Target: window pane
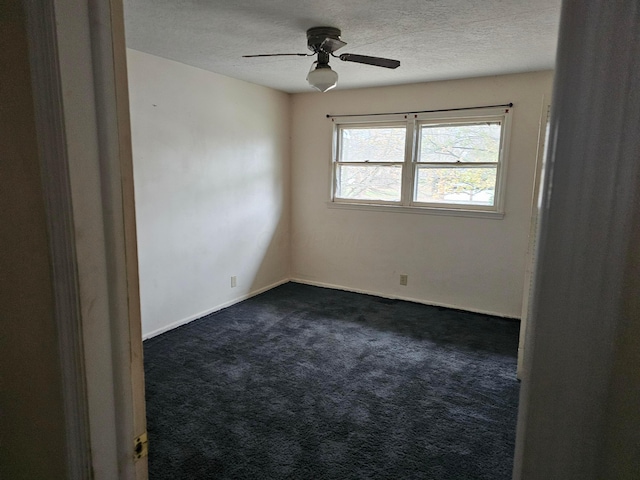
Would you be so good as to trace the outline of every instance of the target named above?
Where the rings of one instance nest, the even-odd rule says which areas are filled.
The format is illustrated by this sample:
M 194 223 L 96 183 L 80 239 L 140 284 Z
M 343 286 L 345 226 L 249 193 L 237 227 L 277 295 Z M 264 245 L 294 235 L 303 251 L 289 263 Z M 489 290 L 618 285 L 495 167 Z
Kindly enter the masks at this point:
M 420 147 L 419 162 L 498 162 L 500 141 L 501 124 L 477 124 L 475 125 L 423 125 L 420 129 Z
M 415 198 L 416 202 L 435 203 L 466 204 L 471 205 L 494 205 L 494 199 L 497 169 L 496 167 L 469 168 L 424 168 L 418 167 Z
M 341 139 L 339 161 L 344 162 L 404 162 L 406 128 L 404 126 L 394 127 L 364 128 L 365 127 L 341 128 Z
M 400 201 L 402 166 L 343 166 L 337 165 L 336 198 L 347 199 L 373 201 Z

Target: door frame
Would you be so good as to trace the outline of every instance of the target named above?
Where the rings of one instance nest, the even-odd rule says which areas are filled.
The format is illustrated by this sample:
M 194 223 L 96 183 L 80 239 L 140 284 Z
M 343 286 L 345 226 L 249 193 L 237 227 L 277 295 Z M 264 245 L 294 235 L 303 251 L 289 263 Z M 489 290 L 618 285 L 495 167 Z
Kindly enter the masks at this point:
M 526 338 L 529 330 L 529 322 L 532 312 L 533 286 L 537 262 L 537 242 L 539 234 L 539 224 L 541 189 L 542 179 L 546 157 L 546 148 L 550 115 L 550 105 L 551 99 L 543 95 L 542 97 L 538 136 L 538 140 L 532 198 L 530 224 L 524 276 L 523 299 L 521 313 L 519 339 L 517 365 L 517 378 L 522 381 L 527 375 L 525 363 Z
M 640 80 L 640 64 L 636 61 L 640 47 L 640 9 L 636 1 L 611 2 L 604 0 L 585 2 L 564 0 L 562 7 L 551 113 L 542 184 L 536 265 L 530 320 L 525 341 L 524 377 L 521 385 L 513 479 L 564 478 L 630 478 L 637 469 L 639 454 L 637 395 L 640 390 L 640 376 L 636 367 L 640 309 L 640 164 L 637 159 L 640 152 L 640 96 L 635 94 Z
M 53 283 L 61 365 L 68 475 L 73 479 L 147 479 L 147 459 L 134 457 L 134 440 L 146 432 L 136 232 L 123 7 L 121 0 L 55 0 L 51 2 L 24 2 L 26 17 L 39 153 L 53 267 Z
M 596 478 L 603 470 L 607 452 L 601 433 L 616 419 L 616 409 L 609 409 L 610 386 L 621 339 L 640 309 L 636 296 L 638 263 L 628 263 L 631 248 L 640 237 L 639 169 L 635 154 L 640 151 L 635 126 L 639 123 L 640 95 L 617 98 L 609 86 L 638 78 L 639 65 L 632 61 L 637 48 L 638 19 L 629 13 L 635 4 L 600 0 L 588 3 L 564 1 L 549 146 L 549 171 L 545 173 L 539 250 L 533 304 L 536 323 L 527 339 L 527 357 L 531 373 L 523 380 L 513 478 L 538 478 L 567 477 Z M 50 232 L 66 419 L 69 478 L 146 479 L 147 462 L 133 460 L 133 439 L 144 431 L 144 401 L 133 186 L 128 112 L 122 0 L 56 0 L 52 2 L 26 2 L 37 127 Z M 573 134 L 586 131 L 617 147 L 606 166 L 594 152 L 584 152 L 572 143 Z M 569 260 L 587 269 L 593 278 L 604 278 L 599 291 L 584 283 L 584 278 L 563 268 Z M 597 202 L 588 193 L 613 171 L 620 183 L 598 193 Z M 577 254 L 577 247 L 609 252 L 604 262 Z M 563 218 L 584 219 L 574 225 L 576 232 L 567 232 Z M 624 136 L 609 119 L 626 118 Z M 587 165 L 592 175 L 572 178 Z M 604 310 L 618 313 L 602 323 Z M 572 198 L 584 198 L 590 202 L 575 203 Z M 624 221 L 610 222 L 611 214 Z M 570 302 L 562 292 L 571 291 Z M 595 308 L 585 311 L 584 302 Z

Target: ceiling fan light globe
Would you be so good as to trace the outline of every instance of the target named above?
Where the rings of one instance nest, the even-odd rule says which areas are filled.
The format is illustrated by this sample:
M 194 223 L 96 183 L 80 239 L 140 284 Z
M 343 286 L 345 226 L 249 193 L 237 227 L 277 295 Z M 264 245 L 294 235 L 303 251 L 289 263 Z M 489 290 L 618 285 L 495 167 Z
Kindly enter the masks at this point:
M 319 67 L 308 73 L 307 80 L 310 86 L 322 92 L 325 92 L 335 87 L 338 79 L 338 74 L 326 65 L 325 67 Z

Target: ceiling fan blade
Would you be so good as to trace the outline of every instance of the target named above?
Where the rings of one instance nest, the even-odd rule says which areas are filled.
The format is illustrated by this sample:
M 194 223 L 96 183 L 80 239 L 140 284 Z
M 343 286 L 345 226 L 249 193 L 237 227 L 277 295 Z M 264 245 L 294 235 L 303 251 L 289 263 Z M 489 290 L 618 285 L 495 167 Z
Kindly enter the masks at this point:
M 396 60 L 362 55 L 352 54 L 340 54 L 339 56 L 340 60 L 365 64 L 387 68 L 394 69 L 400 66 L 400 61 Z
M 302 56 L 304 57 L 313 55 L 313 53 L 309 54 L 303 53 L 281 53 L 277 54 L 268 54 L 246 55 L 241 56 L 244 58 L 261 57 L 282 56 Z

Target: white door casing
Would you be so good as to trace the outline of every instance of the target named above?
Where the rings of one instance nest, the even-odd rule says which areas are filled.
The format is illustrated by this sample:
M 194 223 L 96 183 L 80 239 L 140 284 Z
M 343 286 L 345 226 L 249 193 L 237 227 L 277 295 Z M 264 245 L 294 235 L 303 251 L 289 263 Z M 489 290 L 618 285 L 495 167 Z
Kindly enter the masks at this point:
M 547 99 L 543 96 L 538 135 L 538 144 L 533 189 L 529 237 L 525 268 L 525 275 L 523 293 L 523 301 L 520 325 L 517 367 L 517 376 L 520 381 L 526 376 L 525 361 L 526 338 L 528 330 L 531 313 L 533 291 L 537 257 L 537 241 L 539 233 L 539 220 L 541 189 L 541 180 L 544 172 L 545 152 L 550 114 L 550 106 Z
M 39 149 L 54 271 L 54 290 L 63 381 L 67 446 L 67 467 L 70 479 L 147 479 L 147 460 L 134 458 L 134 439 L 146 430 L 133 182 L 122 1 L 116 0 L 56 0 L 52 2 L 25 2 Z
M 636 446 L 609 427 L 618 421 L 611 388 L 623 335 L 638 318 L 637 292 L 628 285 L 637 285 L 637 262 L 628 262 L 632 246 L 640 244 L 639 167 L 640 96 L 634 94 L 639 80 L 640 21 L 637 2 L 587 2 L 566 1 L 564 5 L 549 147 L 549 173 L 542 205 L 540 245 L 533 313 L 536 323 L 526 342 L 530 371 L 523 383 L 513 478 L 627 478 L 608 474 L 631 457 Z M 65 209 L 71 223 L 64 228 L 74 244 L 63 255 L 71 256 L 74 269 L 55 278 L 75 289 L 65 303 L 56 291 L 58 323 L 63 326 L 65 311 L 80 324 L 66 324 L 78 338 L 61 340 L 77 347 L 78 356 L 61 354 L 65 371 L 65 399 L 68 431 L 84 449 L 89 461 L 79 461 L 70 478 L 86 478 L 87 464 L 96 479 L 146 478 L 146 464 L 133 461 L 132 440 L 140 431 L 141 367 L 135 267 L 135 231 L 133 227 L 133 192 L 124 103 L 122 5 L 119 0 L 93 0 L 87 3 L 71 0 L 55 0 L 50 27 L 39 34 L 30 28 L 30 55 L 38 63 L 37 46 L 48 45 L 57 51 L 57 59 L 48 67 L 58 71 L 59 85 L 52 78 L 34 77 L 37 104 L 51 87 L 59 95 L 55 128 L 38 122 L 39 138 L 62 139 L 64 162 L 52 160 L 44 181 L 50 220 Z M 617 447 L 618 465 L 608 465 L 606 440 Z M 41 4 L 29 6 L 31 24 L 34 15 L 51 13 Z M 52 251 L 64 244 L 63 233 L 52 231 Z M 637 388 L 638 377 L 636 368 L 628 376 L 627 388 Z M 638 423 L 637 409 L 623 419 L 632 427 Z M 52 192 L 60 192 L 70 203 L 60 199 L 57 206 Z M 583 151 L 579 140 L 596 142 Z M 602 162 L 602 148 L 606 148 L 608 162 Z M 67 439 L 69 452 L 74 439 Z M 605 259 L 596 254 L 606 250 Z

